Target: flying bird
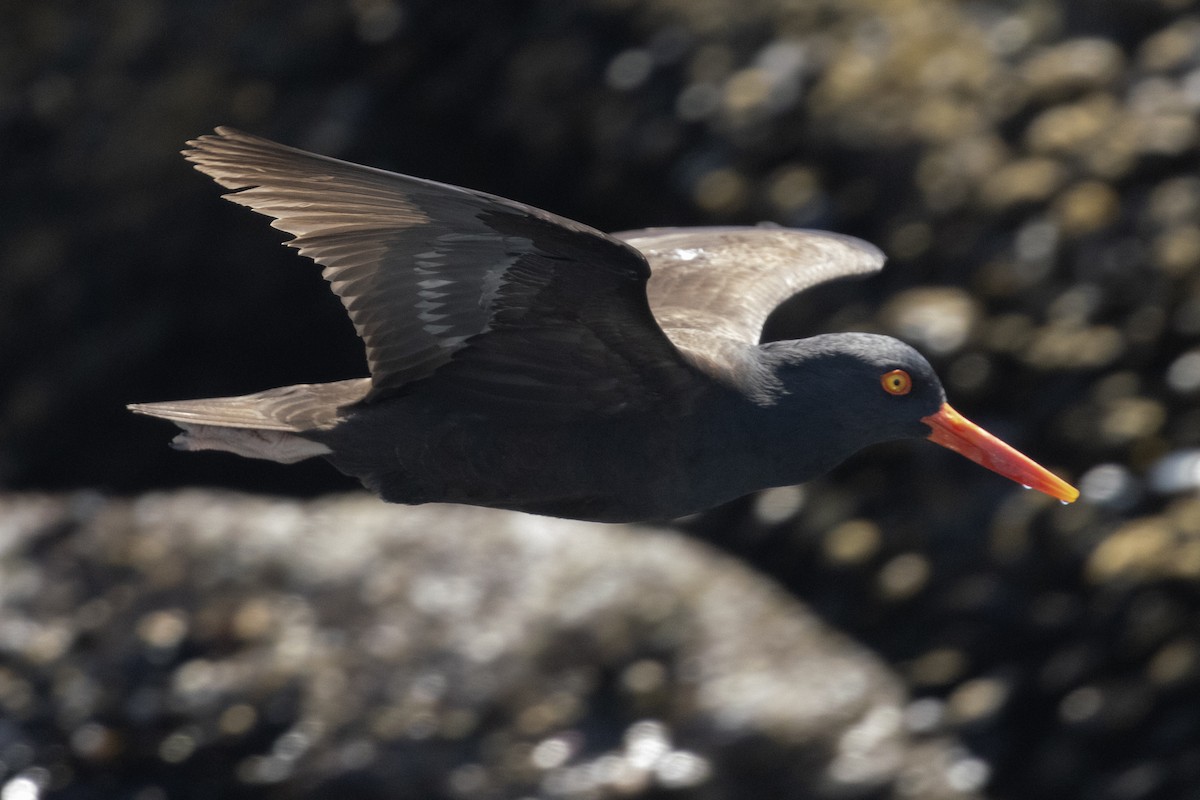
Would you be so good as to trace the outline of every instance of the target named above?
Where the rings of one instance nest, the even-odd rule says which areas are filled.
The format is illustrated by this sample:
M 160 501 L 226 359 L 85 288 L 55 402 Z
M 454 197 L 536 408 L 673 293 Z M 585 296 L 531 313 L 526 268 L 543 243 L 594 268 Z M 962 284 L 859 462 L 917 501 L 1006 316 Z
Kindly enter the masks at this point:
M 929 438 L 1013 480 L 1070 503 L 1078 490 L 954 412 L 932 367 L 914 348 L 889 336 L 839 333 L 760 344 L 764 320 L 784 299 L 826 280 L 878 272 L 886 258 L 876 247 L 853 237 L 820 231 L 757 227 L 662 228 L 609 234 L 536 208 L 485 193 L 335 160 L 223 127 L 188 143 L 185 158 L 232 192 L 225 197 L 273 219 L 272 225 L 294 236 L 287 243 L 319 264 L 365 344 L 370 377 L 282 387 L 243 396 L 129 405 L 132 411 L 170 420 L 183 429 L 171 445 L 186 451 L 215 450 L 285 463 L 321 456 L 387 501 L 400 503 L 453 502 L 597 521 L 661 520 L 696 512 L 763 488 L 807 482 L 871 443 L 904 438 Z

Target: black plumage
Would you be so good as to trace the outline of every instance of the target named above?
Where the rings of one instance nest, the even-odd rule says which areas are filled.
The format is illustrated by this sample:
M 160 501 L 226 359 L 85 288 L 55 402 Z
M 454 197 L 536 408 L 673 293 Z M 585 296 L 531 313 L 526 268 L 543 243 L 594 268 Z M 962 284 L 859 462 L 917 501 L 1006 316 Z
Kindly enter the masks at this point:
M 889 439 L 925 436 L 1005 474 L 1067 500 L 1075 490 L 954 414 L 931 367 L 914 349 L 892 338 L 865 334 L 838 334 L 759 345 L 763 322 L 780 302 L 816 283 L 880 270 L 885 256 L 866 242 L 832 233 L 762 227 L 652 229 L 609 235 L 535 208 L 483 193 L 337 161 L 225 128 L 189 143 L 186 158 L 233 192 L 226 197 L 274 219 L 273 226 L 292 234 L 289 244 L 319 263 L 365 344 L 370 378 L 274 389 L 242 397 L 131 405 L 131 410 L 175 421 L 183 430 L 174 445 L 187 450 L 214 449 L 286 462 L 320 455 L 391 502 L 458 502 L 605 521 L 668 518 L 702 509 L 755 490 L 811 479 L 865 445 Z M 902 373 L 907 384 L 889 387 L 887 376 Z

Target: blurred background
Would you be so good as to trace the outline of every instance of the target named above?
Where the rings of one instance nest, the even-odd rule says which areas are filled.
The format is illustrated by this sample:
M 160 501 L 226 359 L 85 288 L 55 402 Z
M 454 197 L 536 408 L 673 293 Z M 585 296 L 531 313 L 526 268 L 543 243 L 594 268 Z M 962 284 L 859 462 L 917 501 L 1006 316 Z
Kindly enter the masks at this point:
M 791 797 L 1200 798 L 1200 58 L 1200 7 L 1191 0 L 613 0 L 476 3 L 454 0 L 97 0 L 0 5 L 0 569 L 0 798 L 353 797 Z M 958 410 L 1081 487 L 1082 501 L 1062 508 L 934 446 L 873 447 L 815 483 L 745 499 L 655 533 L 450 510 L 392 508 L 344 494 L 357 488 L 322 462 L 288 466 L 169 451 L 170 426 L 125 413 L 124 403 L 239 393 L 366 374 L 360 342 L 316 267 L 287 250 L 262 218 L 230 204 L 177 154 L 184 141 L 224 124 L 339 158 L 497 193 L 610 231 L 650 226 L 773 222 L 851 233 L 881 245 L 891 262 L 878 278 L 819 288 L 787 304 L 767 325 L 773 339 L 841 329 L 890 332 L 930 357 Z M 725 617 L 706 595 L 732 580 Z M 827 682 L 837 673 L 860 676 L 857 692 Z M 543 572 L 562 584 L 529 594 Z

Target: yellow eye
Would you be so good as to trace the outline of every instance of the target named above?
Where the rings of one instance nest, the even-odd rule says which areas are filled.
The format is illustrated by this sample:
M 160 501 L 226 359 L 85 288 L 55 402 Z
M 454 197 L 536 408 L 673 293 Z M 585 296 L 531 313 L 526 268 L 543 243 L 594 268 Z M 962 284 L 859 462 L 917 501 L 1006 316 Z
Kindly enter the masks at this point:
M 890 394 L 898 396 L 908 394 L 912 388 L 912 380 L 910 375 L 905 370 L 897 369 L 888 372 L 881 376 L 881 383 L 884 389 Z

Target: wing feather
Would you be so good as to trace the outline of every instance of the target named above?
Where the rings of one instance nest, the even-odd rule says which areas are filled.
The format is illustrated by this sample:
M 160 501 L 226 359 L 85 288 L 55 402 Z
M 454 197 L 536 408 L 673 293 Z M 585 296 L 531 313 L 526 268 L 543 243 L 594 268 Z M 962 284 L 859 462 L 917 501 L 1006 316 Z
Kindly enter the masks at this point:
M 613 234 L 643 253 L 653 269 L 647 291 L 655 317 L 668 336 L 681 348 L 701 333 L 704 338 L 718 336 L 749 344 L 758 344 L 766 318 L 784 300 L 812 286 L 842 277 L 868 275 L 881 269 L 886 257 L 877 247 L 854 237 L 821 231 L 768 227 L 652 228 Z
M 271 224 L 295 237 L 287 243 L 323 266 L 323 274 L 344 305 L 365 345 L 372 381 L 366 403 L 421 385 L 439 387 L 450 397 L 457 382 L 518 408 L 530 401 L 572 412 L 611 410 L 649 402 L 684 385 L 692 369 L 656 323 L 644 293 L 650 270 L 639 251 L 594 229 L 538 209 L 483 193 L 339 161 L 220 127 L 216 133 L 190 141 L 185 157 L 231 192 L 226 198 L 275 219 Z

